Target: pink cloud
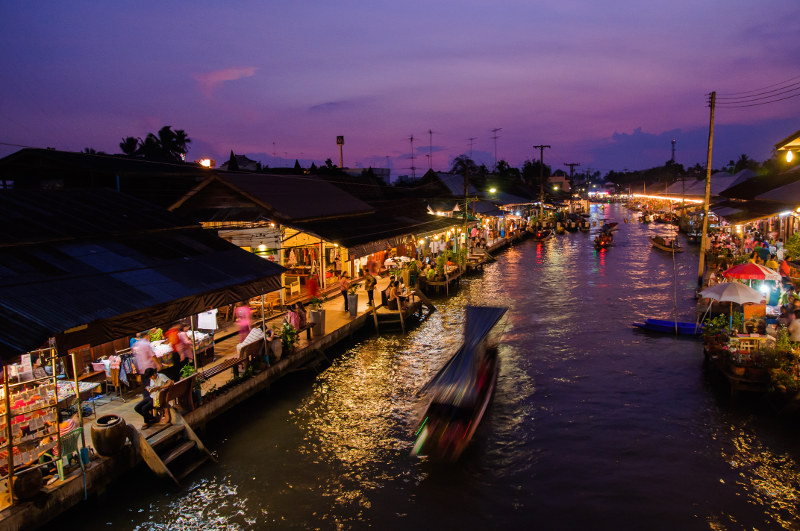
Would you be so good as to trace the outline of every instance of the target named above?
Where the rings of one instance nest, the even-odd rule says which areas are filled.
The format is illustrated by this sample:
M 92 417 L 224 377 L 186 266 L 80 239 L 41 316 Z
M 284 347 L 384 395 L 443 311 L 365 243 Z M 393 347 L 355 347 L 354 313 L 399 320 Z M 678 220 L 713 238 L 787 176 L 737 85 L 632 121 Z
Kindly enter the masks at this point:
M 208 99 L 219 84 L 228 81 L 233 81 L 253 76 L 258 68 L 249 66 L 247 67 L 232 67 L 201 74 L 195 74 L 194 77 L 203 93 Z

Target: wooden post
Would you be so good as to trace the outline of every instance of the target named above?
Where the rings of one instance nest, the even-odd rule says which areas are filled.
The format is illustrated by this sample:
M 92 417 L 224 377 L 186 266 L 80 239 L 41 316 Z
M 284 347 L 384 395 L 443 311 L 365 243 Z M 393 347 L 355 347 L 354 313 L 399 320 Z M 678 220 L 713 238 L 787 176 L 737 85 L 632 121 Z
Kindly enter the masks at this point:
M 715 101 L 717 95 L 713 90 L 710 96 L 710 122 L 707 153 L 706 178 L 703 211 L 703 219 L 701 243 L 697 284 L 697 290 L 702 289 L 704 276 L 705 260 L 708 236 L 707 236 L 710 199 L 711 169 L 713 140 Z
M 3 384 L 4 390 L 4 398 L 6 419 L 7 457 L 8 469 L 7 486 L 12 506 L 14 502 L 13 485 L 14 465 L 13 442 L 13 438 L 11 426 L 10 403 L 10 392 L 8 384 L 9 377 L 8 370 L 8 365 L 3 365 L 4 380 Z

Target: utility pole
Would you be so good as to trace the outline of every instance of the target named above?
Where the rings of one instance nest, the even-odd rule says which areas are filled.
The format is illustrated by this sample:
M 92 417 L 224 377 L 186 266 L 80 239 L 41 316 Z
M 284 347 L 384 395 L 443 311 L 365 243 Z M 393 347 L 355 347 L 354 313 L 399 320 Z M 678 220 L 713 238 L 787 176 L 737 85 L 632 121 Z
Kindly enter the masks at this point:
M 703 218 L 702 233 L 697 286 L 698 290 L 702 289 L 705 263 L 705 253 L 707 246 L 707 237 L 710 196 L 711 174 L 712 148 L 713 144 L 714 120 L 716 92 L 712 91 L 710 95 L 709 105 L 710 107 L 710 121 L 707 153 L 706 176 L 703 210 Z
M 496 134 L 503 129 L 501 128 L 495 128 L 490 131 L 494 134 L 491 138 L 493 138 L 494 142 L 494 146 L 495 170 L 497 169 L 497 163 L 498 159 L 497 154 L 497 139 L 500 137 Z
M 569 210 L 572 214 L 572 206 L 571 201 L 572 195 L 573 183 L 574 167 L 582 165 L 579 163 L 564 163 L 564 165 L 570 167 L 570 172 L 569 181 L 570 191 Z
M 471 137 L 467 139 L 469 142 L 469 146 L 470 152 L 469 150 L 470 155 L 470 159 L 472 160 L 473 154 L 473 144 L 475 139 L 476 141 L 476 137 Z
M 544 193 L 543 158 L 543 149 L 552 147 L 549 145 L 536 145 L 532 148 L 540 150 L 540 173 L 539 177 L 540 183 L 540 211 L 539 222 L 541 223 L 543 219 L 543 205 Z
M 429 132 L 429 170 L 432 170 L 432 139 L 433 131 L 429 129 L 428 134 Z
M 416 179 L 415 178 L 415 174 L 414 157 L 414 152 L 413 143 L 414 139 L 413 135 L 410 135 L 409 139 L 411 147 L 411 162 L 412 180 Z
M 674 165 L 675 161 L 675 151 L 676 139 L 673 139 L 671 142 L 671 147 L 672 151 L 671 156 L 671 161 Z
M 570 168 L 570 176 L 569 180 L 570 184 L 570 189 L 572 189 L 573 185 L 573 183 L 574 167 L 579 166 L 581 166 L 581 163 L 564 163 L 565 166 L 569 166 Z

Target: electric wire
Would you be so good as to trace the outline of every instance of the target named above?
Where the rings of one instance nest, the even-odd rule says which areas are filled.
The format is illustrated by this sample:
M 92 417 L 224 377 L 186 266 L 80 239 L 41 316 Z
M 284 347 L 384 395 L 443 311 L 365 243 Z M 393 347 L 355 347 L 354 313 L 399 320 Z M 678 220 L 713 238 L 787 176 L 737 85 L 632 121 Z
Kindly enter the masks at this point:
M 788 79 L 777 83 L 756 89 L 745 91 L 736 92 L 728 93 L 718 93 L 716 97 L 725 97 L 723 98 L 732 97 L 736 97 L 740 96 L 744 97 L 746 95 L 754 92 L 758 92 L 777 87 L 796 80 L 800 80 L 800 76 L 795 76 Z

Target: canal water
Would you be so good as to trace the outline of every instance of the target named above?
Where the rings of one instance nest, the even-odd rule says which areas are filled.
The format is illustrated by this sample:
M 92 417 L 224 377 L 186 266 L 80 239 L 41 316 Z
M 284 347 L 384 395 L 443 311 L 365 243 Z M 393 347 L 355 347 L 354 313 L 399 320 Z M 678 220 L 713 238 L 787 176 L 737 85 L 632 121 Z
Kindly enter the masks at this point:
M 682 239 L 686 252 L 674 258 L 651 249 L 647 235 L 670 234 L 672 227 L 623 222 L 632 214 L 619 205 L 592 205 L 592 221 L 619 221 L 614 247 L 598 253 L 592 245 L 593 234 L 567 234 L 539 243 L 527 240 L 502 253 L 481 275 L 465 279 L 455 297 L 436 300 L 438 310 L 406 336 L 369 334 L 337 353 L 323 373 L 296 372 L 210 427 L 202 437 L 219 454 L 219 464 L 204 465 L 180 491 L 157 480 L 146 470 L 110 488 L 101 500 L 88 502 L 60 517 L 60 524 L 88 529 L 362 529 L 799 529 L 800 517 L 797 429 L 763 412 L 762 407 L 745 400 L 731 401 L 726 388 L 715 383 L 703 366 L 702 345 L 696 341 L 648 334 L 631 328 L 631 322 L 649 317 L 672 318 L 676 302 L 680 320 L 694 320 L 697 249 Z M 466 304 L 508 305 L 497 393 L 469 449 L 455 465 L 437 465 L 409 455 L 421 409 L 417 392 L 458 347 Z

